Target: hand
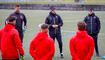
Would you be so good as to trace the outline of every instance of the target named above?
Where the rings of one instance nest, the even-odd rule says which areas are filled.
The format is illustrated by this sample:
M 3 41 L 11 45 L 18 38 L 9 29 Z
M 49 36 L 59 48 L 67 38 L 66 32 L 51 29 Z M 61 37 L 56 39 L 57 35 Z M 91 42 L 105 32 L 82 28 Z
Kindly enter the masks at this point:
M 21 56 L 21 60 L 25 60 L 25 57 L 23 56 Z
M 24 33 L 26 30 L 26 26 L 24 26 L 23 31 Z
M 53 28 L 57 29 L 58 27 L 58 25 L 52 25 Z
M 55 25 L 55 28 L 58 28 L 58 25 Z

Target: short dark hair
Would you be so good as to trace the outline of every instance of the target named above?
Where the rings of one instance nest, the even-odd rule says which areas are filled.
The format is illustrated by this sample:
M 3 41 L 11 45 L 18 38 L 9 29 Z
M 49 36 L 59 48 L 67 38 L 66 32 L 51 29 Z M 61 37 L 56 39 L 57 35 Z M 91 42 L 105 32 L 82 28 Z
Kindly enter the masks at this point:
M 16 5 L 15 7 L 20 7 L 20 5 Z
M 90 9 L 88 10 L 92 12 L 95 10 L 92 8 Z
M 9 22 L 14 22 L 12 21 L 16 20 L 16 18 L 12 16 L 11 15 L 8 19 Z
M 51 11 L 55 10 L 55 8 L 56 7 L 52 6 L 50 8 Z
M 81 31 L 85 31 L 86 29 L 86 23 L 83 21 L 79 21 L 77 24 L 79 30 Z
M 48 29 L 49 27 L 49 25 L 47 24 L 42 24 L 41 27 L 41 29 Z

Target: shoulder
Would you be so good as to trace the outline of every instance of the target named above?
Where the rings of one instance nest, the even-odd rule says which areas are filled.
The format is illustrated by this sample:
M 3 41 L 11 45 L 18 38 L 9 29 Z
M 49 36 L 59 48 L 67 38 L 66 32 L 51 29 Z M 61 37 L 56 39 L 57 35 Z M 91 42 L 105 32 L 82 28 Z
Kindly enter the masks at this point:
M 35 40 L 34 38 L 31 42 L 32 45 L 35 41 Z
M 90 36 L 89 35 L 87 36 L 89 40 L 95 40 Z
M 99 19 L 99 17 L 95 15 L 96 18 Z
M 7 18 L 11 17 L 11 16 L 16 18 L 17 20 L 16 13 L 14 12 L 8 15 L 10 16 Z
M 74 37 L 70 38 L 70 41 L 74 41 L 76 38 L 76 36 L 72 36 Z
M 89 17 L 89 15 L 86 15 L 88 16 L 84 17 L 88 19 Z
M 20 16 L 21 15 L 25 16 L 25 14 L 20 12 Z
M 14 16 L 15 15 L 14 11 L 13 13 L 9 14 L 9 16 Z
M 57 17 L 60 17 L 60 15 L 56 14 Z
M 39 41 L 35 38 L 37 37 L 34 37 L 31 42 L 33 44 L 37 43 Z
M 46 19 L 51 20 L 52 18 L 50 14 L 46 17 Z
M 0 35 L 4 29 L 4 28 L 0 30 Z
M 20 14 L 24 15 L 24 13 L 20 12 Z
M 49 18 L 51 16 L 49 15 L 45 18 Z
M 54 43 L 54 40 L 52 38 L 48 37 L 47 40 L 52 43 Z
M 16 14 L 14 12 L 9 15 L 11 15 Z
M 14 34 L 18 35 L 19 33 L 16 29 L 12 29 L 11 32 Z
M 50 13 L 47 17 L 47 18 L 51 17 L 51 15 Z

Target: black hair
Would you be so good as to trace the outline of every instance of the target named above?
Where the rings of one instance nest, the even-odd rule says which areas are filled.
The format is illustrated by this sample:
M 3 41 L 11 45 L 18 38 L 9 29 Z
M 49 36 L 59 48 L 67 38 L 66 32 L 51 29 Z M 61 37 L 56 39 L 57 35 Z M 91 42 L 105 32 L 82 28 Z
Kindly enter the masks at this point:
M 12 16 L 11 16 L 7 19 L 9 22 L 14 22 L 12 21 L 16 20 L 16 18 Z
M 88 10 L 90 11 L 94 11 L 94 9 L 92 8 L 90 9 Z
M 55 8 L 56 7 L 52 6 L 50 8 L 51 12 L 53 10 L 55 10 Z
M 20 5 L 16 5 L 15 7 L 20 7 Z

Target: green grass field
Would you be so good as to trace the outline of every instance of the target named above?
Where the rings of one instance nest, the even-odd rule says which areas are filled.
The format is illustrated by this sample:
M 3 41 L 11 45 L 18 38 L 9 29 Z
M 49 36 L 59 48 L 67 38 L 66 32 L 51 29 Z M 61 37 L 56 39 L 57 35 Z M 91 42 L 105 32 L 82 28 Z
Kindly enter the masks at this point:
M 55 55 L 53 59 L 54 60 L 71 60 L 71 57 L 69 49 L 69 40 L 73 35 L 74 37 L 76 30 L 77 32 L 77 27 L 76 25 L 78 21 L 82 21 L 84 18 L 88 13 L 88 11 L 57 11 L 59 10 L 55 11 L 62 17 L 64 24 L 62 28 L 62 35 L 63 45 L 64 59 L 60 59 L 59 54 L 59 49 L 57 41 L 55 41 Z M 27 29 L 25 33 L 24 34 L 24 40 L 23 47 L 25 52 L 25 56 L 26 60 L 32 60 L 32 58 L 29 53 L 29 45 L 31 41 L 36 35 L 39 31 L 39 29 L 38 25 L 42 23 L 44 23 L 46 16 L 48 16 L 49 11 L 47 10 L 24 10 L 20 11 L 22 12 L 26 15 L 28 23 L 27 24 Z M 99 34 L 98 42 L 99 46 L 99 51 L 101 56 L 105 55 L 105 20 L 104 22 L 105 18 L 105 11 L 96 11 L 96 13 L 95 11 L 96 15 L 100 17 L 101 25 L 101 30 Z M 14 11 L 12 10 L 5 10 L 1 9 L 0 12 L 0 29 L 2 29 L 3 28 L 5 24 L 4 23 L 7 16 L 12 12 Z M 95 52 L 92 58 L 92 60 L 105 60 L 100 57 L 96 57 L 95 54 Z

